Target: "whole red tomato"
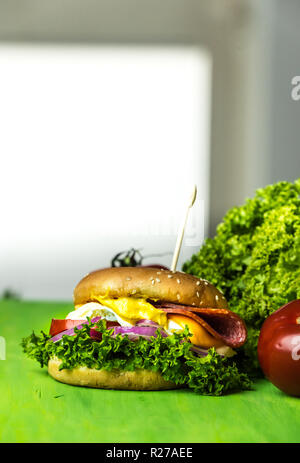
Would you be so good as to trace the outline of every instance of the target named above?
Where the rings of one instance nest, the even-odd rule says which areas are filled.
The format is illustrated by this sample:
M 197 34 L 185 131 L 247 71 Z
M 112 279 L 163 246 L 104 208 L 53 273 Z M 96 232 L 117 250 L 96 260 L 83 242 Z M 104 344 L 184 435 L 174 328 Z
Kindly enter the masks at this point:
M 277 387 L 285 393 L 295 396 L 300 396 L 300 299 L 290 302 L 276 311 L 267 318 L 262 326 L 258 342 L 258 359 L 261 367 L 266 377 Z

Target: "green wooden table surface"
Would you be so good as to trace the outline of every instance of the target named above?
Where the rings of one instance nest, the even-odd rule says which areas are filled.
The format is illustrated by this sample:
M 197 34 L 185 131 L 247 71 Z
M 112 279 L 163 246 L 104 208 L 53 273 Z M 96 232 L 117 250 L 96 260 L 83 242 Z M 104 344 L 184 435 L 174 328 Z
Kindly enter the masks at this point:
M 0 360 L 0 442 L 130 442 L 140 443 L 189 442 L 300 442 L 300 399 L 286 396 L 265 380 L 258 381 L 255 385 L 255 390 L 230 395 L 223 397 L 208 397 L 197 395 L 188 390 L 142 392 L 128 391 L 114 391 L 82 388 L 58 383 L 48 376 L 45 368 L 41 369 L 38 364 L 24 356 L 19 345 L 21 338 L 30 334 L 32 330 L 49 330 L 49 323 L 52 317 L 63 317 L 73 308 L 71 303 L 61 303 L 2 301 L 0 305 L 0 335 L 6 339 L 6 360 Z

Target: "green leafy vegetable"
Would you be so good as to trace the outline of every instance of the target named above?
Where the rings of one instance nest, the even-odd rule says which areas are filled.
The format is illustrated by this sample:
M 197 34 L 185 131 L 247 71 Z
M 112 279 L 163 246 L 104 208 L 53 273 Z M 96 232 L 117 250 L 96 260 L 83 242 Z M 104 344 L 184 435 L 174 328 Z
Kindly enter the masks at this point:
M 28 337 L 23 339 L 21 344 L 24 352 L 31 358 L 38 361 L 42 367 L 47 365 L 50 357 L 56 357 L 63 361 L 59 369 L 72 369 L 82 365 L 91 368 L 110 370 L 115 369 L 125 370 L 146 369 L 160 372 L 165 379 L 189 387 L 198 393 L 208 395 L 220 395 L 233 390 L 245 390 L 251 388 L 251 382 L 246 374 L 240 371 L 236 362 L 229 358 L 224 358 L 217 354 L 214 349 L 210 349 L 208 355 L 203 358 L 197 357 L 190 349 L 190 344 L 185 339 L 190 335 L 187 328 L 184 332 L 167 337 L 163 337 L 158 330 L 157 337 L 153 337 L 151 341 L 141 338 L 136 341 L 129 340 L 127 336 L 123 337 L 119 335 L 115 338 L 111 337 L 112 330 L 106 330 L 105 322 L 101 320 L 95 324 L 86 324 L 80 329 L 75 328 L 76 336 L 70 336 L 64 335 L 60 341 L 53 343 L 48 335 L 42 332 L 38 337 L 34 332 Z M 90 337 L 90 326 L 96 327 L 102 334 L 102 341 L 93 341 Z
M 255 197 L 247 200 L 243 206 L 235 207 L 228 211 L 222 222 L 217 228 L 216 236 L 212 239 L 207 239 L 200 251 L 182 266 L 184 271 L 209 280 L 219 289 L 223 292 L 229 303 L 231 309 L 240 315 L 246 322 L 248 329 L 248 340 L 243 348 L 248 358 L 248 367 L 259 368 L 256 354 L 257 342 L 261 325 L 268 315 L 286 303 L 300 297 L 300 178 L 294 183 L 282 182 L 257 190 Z

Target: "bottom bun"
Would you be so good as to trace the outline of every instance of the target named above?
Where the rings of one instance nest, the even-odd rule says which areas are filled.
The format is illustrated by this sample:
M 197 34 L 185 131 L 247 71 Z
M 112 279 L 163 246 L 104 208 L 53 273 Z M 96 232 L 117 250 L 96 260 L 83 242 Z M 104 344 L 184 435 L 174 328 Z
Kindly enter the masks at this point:
M 57 359 L 50 359 L 48 363 L 48 373 L 55 379 L 61 382 L 72 385 L 96 388 L 127 390 L 163 390 L 179 388 L 181 386 L 169 381 L 164 380 L 160 373 L 148 370 L 138 369 L 140 370 L 131 371 L 119 370 L 115 369 L 111 371 L 93 369 L 86 367 L 77 367 L 71 370 L 65 369 L 59 371 L 59 367 L 62 362 Z

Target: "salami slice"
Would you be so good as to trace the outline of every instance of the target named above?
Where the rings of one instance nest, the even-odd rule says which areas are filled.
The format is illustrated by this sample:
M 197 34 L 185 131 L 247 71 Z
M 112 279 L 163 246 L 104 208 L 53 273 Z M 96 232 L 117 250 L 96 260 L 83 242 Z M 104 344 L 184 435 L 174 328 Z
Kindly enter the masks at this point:
M 152 303 L 158 308 L 165 311 L 167 313 L 180 314 L 191 318 L 195 320 L 213 336 L 218 339 L 220 339 L 228 346 L 234 348 L 239 347 L 245 343 L 247 336 L 247 330 L 244 321 L 235 313 L 227 309 L 203 308 L 198 308 L 171 303 L 163 302 Z

